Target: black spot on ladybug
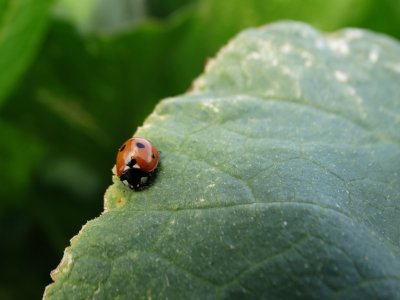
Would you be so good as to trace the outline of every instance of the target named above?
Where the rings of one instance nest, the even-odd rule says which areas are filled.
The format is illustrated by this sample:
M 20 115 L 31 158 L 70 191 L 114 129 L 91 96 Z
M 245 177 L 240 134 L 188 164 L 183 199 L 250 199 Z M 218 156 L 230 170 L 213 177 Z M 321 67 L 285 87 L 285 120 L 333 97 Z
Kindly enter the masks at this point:
M 152 159 L 155 159 L 154 153 L 152 153 Z
M 130 168 L 134 168 L 132 167 L 136 164 L 136 160 L 132 158 L 131 161 L 126 165 L 129 166 Z
M 125 149 L 126 145 L 125 143 L 119 150 L 121 152 Z
M 137 142 L 136 145 L 138 148 L 145 148 L 145 145 L 139 142 Z

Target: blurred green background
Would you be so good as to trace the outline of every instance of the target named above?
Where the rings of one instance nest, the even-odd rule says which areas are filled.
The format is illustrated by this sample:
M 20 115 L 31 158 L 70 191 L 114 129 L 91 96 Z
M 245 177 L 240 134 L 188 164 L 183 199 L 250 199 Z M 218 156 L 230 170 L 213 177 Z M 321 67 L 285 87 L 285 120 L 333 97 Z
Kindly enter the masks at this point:
M 1 234 L 0 299 L 29 299 L 40 298 L 46 285 L 51 281 L 49 273 L 59 262 L 70 238 L 77 233 L 83 224 L 101 213 L 104 191 L 111 182 L 111 172 L 117 149 L 123 141 L 133 134 L 160 99 L 184 93 L 203 69 L 208 57 L 213 57 L 220 47 L 242 29 L 284 19 L 300 20 L 311 24 L 324 31 L 331 31 L 344 27 L 362 27 L 400 38 L 400 0 L 297 0 L 252 0 L 242 1 L 218 0 L 0 0 L 0 168 L 0 230 Z

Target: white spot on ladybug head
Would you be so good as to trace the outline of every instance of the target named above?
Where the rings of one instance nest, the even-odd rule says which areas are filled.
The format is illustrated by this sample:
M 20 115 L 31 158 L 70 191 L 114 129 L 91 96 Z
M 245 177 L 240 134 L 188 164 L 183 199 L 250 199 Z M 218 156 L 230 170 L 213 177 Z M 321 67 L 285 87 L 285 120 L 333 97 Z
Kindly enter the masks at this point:
M 141 184 L 145 184 L 148 180 L 148 177 L 141 177 L 140 182 L 141 180 Z

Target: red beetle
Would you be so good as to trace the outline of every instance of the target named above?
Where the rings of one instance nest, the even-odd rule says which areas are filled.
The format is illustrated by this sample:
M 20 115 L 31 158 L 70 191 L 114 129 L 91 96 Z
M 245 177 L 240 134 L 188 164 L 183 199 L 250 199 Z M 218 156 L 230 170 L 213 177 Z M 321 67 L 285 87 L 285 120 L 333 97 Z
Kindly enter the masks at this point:
M 126 141 L 119 149 L 116 160 L 116 169 L 118 177 L 132 189 L 139 190 L 148 184 L 151 177 L 157 170 L 159 159 L 159 153 L 155 146 L 151 142 L 146 139 L 137 137 L 133 137 Z

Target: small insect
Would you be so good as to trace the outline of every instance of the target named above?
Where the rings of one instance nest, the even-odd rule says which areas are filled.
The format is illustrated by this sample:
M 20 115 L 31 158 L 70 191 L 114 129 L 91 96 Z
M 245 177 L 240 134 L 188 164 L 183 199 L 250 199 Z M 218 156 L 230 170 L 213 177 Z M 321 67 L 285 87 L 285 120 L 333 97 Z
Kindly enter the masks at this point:
M 159 153 L 155 146 L 149 141 L 143 138 L 134 137 L 127 140 L 119 149 L 116 160 L 116 167 L 117 175 L 121 181 L 128 185 L 131 189 L 140 190 L 144 187 L 149 184 L 152 178 L 156 174 L 159 161 Z

